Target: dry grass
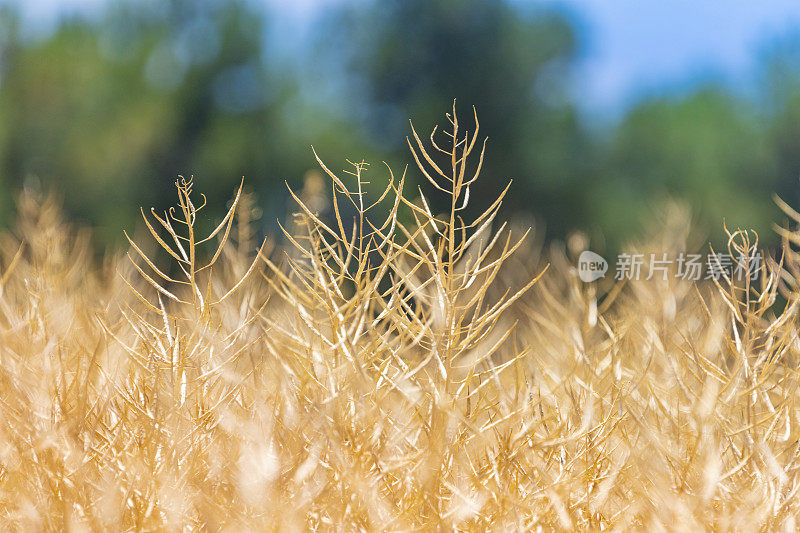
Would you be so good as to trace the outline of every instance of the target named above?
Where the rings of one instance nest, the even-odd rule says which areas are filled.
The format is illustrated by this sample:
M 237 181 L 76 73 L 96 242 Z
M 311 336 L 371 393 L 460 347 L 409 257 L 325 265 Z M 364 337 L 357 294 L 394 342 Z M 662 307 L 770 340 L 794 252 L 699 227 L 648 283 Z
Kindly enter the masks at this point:
M 766 261 L 759 280 L 693 283 L 678 279 L 585 284 L 578 280 L 570 254 L 581 251 L 580 238 L 542 253 L 497 218 L 502 195 L 473 221 L 461 218 L 483 156 L 477 125 L 467 134 L 452 113 L 446 130 L 423 141 L 413 129 L 409 144 L 428 191 L 405 191 L 405 177 L 390 174 L 384 194 L 371 200 L 363 193 L 366 165 L 353 164 L 350 176 L 337 176 L 320 162 L 333 188 L 326 218 L 319 215 L 318 181 L 297 197 L 298 213 L 286 228 L 286 247 L 252 250 L 251 201 L 240 189 L 228 214 L 210 236 L 196 234 L 197 199 L 190 181 L 178 181 L 178 207 L 164 214 L 142 212 L 148 228 L 127 255 L 93 263 L 86 235 L 67 228 L 53 200 L 24 192 L 19 201 L 19 227 L 0 241 L 0 518 L 4 530 L 320 529 L 407 530 L 651 529 L 794 530 L 800 507 L 798 465 L 800 431 L 798 309 L 800 298 L 800 230 L 786 227 L 781 264 Z M 675 254 L 687 248 L 688 218 L 674 208 L 659 231 L 639 249 Z M 450 210 L 434 215 L 425 194 L 448 197 Z M 730 244 L 752 254 L 748 233 L 735 232 Z

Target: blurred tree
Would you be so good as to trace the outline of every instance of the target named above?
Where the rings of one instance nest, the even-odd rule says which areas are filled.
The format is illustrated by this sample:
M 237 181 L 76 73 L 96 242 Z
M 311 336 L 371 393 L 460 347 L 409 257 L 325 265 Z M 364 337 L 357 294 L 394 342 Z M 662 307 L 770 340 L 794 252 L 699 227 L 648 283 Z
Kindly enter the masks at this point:
M 285 192 L 282 180 L 296 181 L 315 164 L 309 146 L 313 141 L 333 148 L 356 144 L 322 109 L 309 109 L 298 99 L 298 87 L 292 76 L 273 68 L 264 41 L 269 16 L 246 1 L 172 0 L 163 3 L 113 2 L 97 23 L 77 18 L 64 21 L 52 36 L 36 41 L 3 32 L 0 96 L 0 174 L 7 188 L 16 189 L 26 177 L 34 176 L 62 191 L 68 208 L 99 227 L 104 242 L 118 240 L 121 226 L 130 226 L 136 216 L 136 204 L 162 206 L 172 202 L 172 184 L 177 174 L 196 175 L 210 202 L 209 216 L 221 210 L 238 181 L 245 175 L 249 188 L 258 190 L 276 215 L 283 211 Z M 15 27 L 16 16 L 8 11 L 2 17 L 3 26 Z
M 739 227 L 756 229 L 766 240 L 774 242 L 770 226 L 776 212 L 770 198 L 778 185 L 774 159 L 767 137 L 767 124 L 750 103 L 715 87 L 706 87 L 682 99 L 651 100 L 638 105 L 622 122 L 600 151 L 603 157 L 585 193 L 592 198 L 590 216 L 617 242 L 633 237 L 660 198 L 670 196 L 687 200 L 696 215 L 696 228 L 718 237 L 715 241 L 724 245 L 723 218 L 731 230 Z
M 0 8 L 0 187 L 13 192 L 31 175 L 63 192 L 69 210 L 99 228 L 103 243 L 119 240 L 120 228 L 133 226 L 137 205 L 161 207 L 171 202 L 174 176 L 194 174 L 210 201 L 209 216 L 220 211 L 243 175 L 265 206 L 267 223 L 283 215 L 288 204 L 283 179 L 296 183 L 316 164 L 308 146 L 313 143 L 334 171 L 345 166 L 343 159 L 399 162 L 410 160 L 404 142 L 411 116 L 421 133 L 428 131 L 457 98 L 462 123 L 470 129 L 470 106 L 476 105 L 483 133 L 490 136 L 483 175 L 472 197 L 493 196 L 511 177 L 516 180 L 506 208 L 542 217 L 552 238 L 577 227 L 606 235 L 611 250 L 637 233 L 656 201 L 666 194 L 689 200 L 701 225 L 717 236 L 724 216 L 730 226 L 755 227 L 765 238 L 777 213 L 768 198 L 774 190 L 797 202 L 800 171 L 800 40 L 791 41 L 766 58 L 760 100 L 743 98 L 718 87 L 707 87 L 685 96 L 640 102 L 617 124 L 601 124 L 590 130 L 583 126 L 569 91 L 570 71 L 580 49 L 572 19 L 546 9 L 498 0 L 390 0 L 383 2 L 349 2 L 335 8 L 315 26 L 316 48 L 291 49 L 287 62 L 275 49 L 298 42 L 251 0 L 167 0 L 160 2 L 120 0 L 89 19 L 66 18 L 51 35 L 27 36 L 12 8 Z M 0 215 L 8 219 L 10 194 L 0 197 Z M 430 196 L 441 207 L 446 199 L 434 193 Z
M 761 111 L 768 122 L 768 144 L 775 160 L 776 172 L 779 179 L 775 192 L 797 209 L 800 209 L 800 120 L 800 33 L 793 32 L 769 44 L 762 58 L 762 71 L 759 76 L 762 83 L 759 91 L 763 107 Z
M 374 144 L 392 149 L 398 158 L 405 149 L 404 137 L 409 133 L 408 117 L 412 117 L 419 132 L 428 132 L 433 124 L 442 122 L 455 97 L 464 127 L 472 128 L 470 105 L 477 108 L 483 134 L 490 136 L 483 176 L 474 194 L 495 193 L 512 177 L 516 182 L 506 207 L 517 210 L 536 209 L 556 235 L 585 224 L 582 189 L 590 153 L 589 141 L 581 128 L 567 88 L 569 69 L 577 50 L 576 37 L 565 18 L 546 11 L 523 12 L 502 1 L 394 0 L 346 7 L 329 26 L 344 38 L 352 51 L 346 66 L 356 99 L 353 109 L 368 109 L 360 114 L 366 135 Z

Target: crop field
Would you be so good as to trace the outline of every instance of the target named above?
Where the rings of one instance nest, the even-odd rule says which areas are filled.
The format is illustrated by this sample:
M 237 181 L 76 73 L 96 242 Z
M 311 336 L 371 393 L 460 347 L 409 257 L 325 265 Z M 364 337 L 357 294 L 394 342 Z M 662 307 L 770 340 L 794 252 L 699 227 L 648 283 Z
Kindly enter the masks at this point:
M 800 295 L 800 215 L 778 199 L 788 222 L 777 230 L 783 243 L 746 275 L 691 281 L 672 275 L 582 282 L 575 265 L 588 240 L 575 234 L 563 244 L 543 245 L 536 230 L 502 220 L 501 202 L 515 187 L 499 183 L 494 199 L 469 194 L 480 173 L 485 150 L 503 150 L 485 143 L 473 112 L 456 117 L 455 108 L 432 134 L 409 129 L 410 166 L 406 170 L 354 163 L 341 173 L 332 162 L 319 160 L 321 178 L 290 194 L 296 204 L 281 233 L 260 241 L 251 222 L 254 200 L 241 185 L 221 221 L 204 216 L 201 180 L 177 179 L 175 207 L 165 212 L 143 209 L 140 231 L 127 227 L 127 253 L 97 257 L 88 231 L 68 224 L 55 197 L 28 189 L 17 197 L 17 223 L 0 237 L 0 518 L 3 530 L 365 530 L 738 530 L 796 530 L 800 501 L 800 340 L 798 334 Z M 698 248 L 688 211 L 675 204 L 660 214 L 655 228 L 630 251 L 678 254 Z M 753 231 L 726 229 L 729 254 L 748 258 L 762 253 Z

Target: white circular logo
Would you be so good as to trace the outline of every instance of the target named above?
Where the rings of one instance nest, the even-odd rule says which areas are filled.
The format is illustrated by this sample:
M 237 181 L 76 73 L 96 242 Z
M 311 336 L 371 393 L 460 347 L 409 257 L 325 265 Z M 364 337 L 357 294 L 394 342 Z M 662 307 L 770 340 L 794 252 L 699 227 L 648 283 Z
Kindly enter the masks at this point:
M 586 250 L 580 254 L 578 264 L 578 272 L 581 280 L 588 283 L 604 277 L 608 269 L 608 263 L 603 257 L 591 251 Z

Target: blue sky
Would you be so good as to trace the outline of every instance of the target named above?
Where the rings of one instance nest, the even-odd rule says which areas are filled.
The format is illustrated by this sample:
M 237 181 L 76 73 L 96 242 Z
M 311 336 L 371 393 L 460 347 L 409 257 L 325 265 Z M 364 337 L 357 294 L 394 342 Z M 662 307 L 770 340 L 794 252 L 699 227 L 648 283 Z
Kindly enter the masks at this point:
M 574 91 L 579 101 L 590 110 L 614 114 L 644 96 L 680 92 L 710 79 L 724 80 L 735 88 L 745 90 L 755 74 L 759 56 L 770 43 L 800 28 L 800 0 L 555 0 L 539 2 L 571 13 L 579 22 L 584 49 L 576 74 Z
M 616 116 L 634 102 L 648 95 L 673 93 L 687 90 L 704 80 L 720 79 L 743 91 L 753 77 L 760 51 L 772 41 L 800 28 L 800 0 L 539 0 L 532 2 L 509 0 L 516 4 L 542 6 L 564 11 L 577 22 L 583 47 L 580 61 L 575 72 L 573 90 L 577 99 L 588 112 L 603 116 Z M 28 20 L 47 27 L 64 11 L 90 11 L 103 4 L 105 0 L 15 0 L 24 7 Z M 256 0 L 278 12 L 296 27 L 305 26 L 319 7 L 347 0 Z

